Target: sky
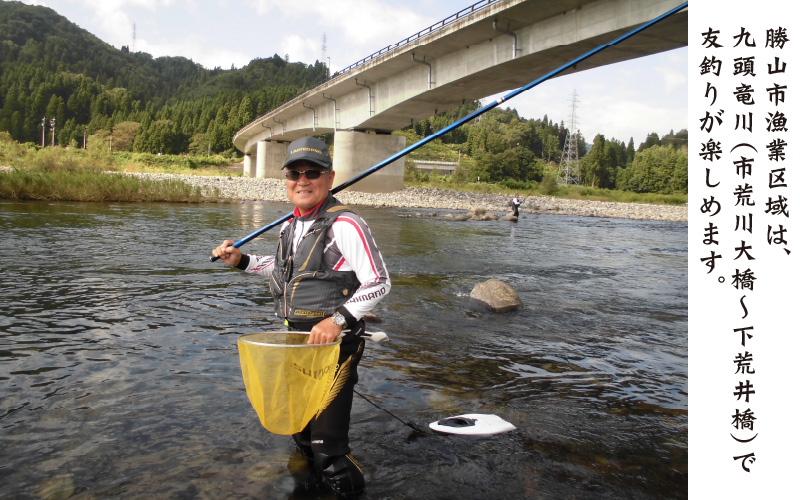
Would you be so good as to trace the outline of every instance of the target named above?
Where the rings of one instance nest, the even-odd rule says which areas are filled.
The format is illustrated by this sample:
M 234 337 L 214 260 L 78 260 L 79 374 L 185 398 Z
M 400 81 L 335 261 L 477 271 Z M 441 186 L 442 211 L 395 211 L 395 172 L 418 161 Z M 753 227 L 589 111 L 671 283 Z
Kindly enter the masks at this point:
M 155 56 L 183 56 L 208 68 L 241 68 L 254 59 L 288 55 L 290 61 L 311 64 L 328 60 L 333 73 L 385 47 L 420 31 L 476 2 L 468 0 L 338 0 L 325 2 L 311 0 L 101 0 L 23 0 L 27 5 L 45 5 L 114 47 L 126 46 Z M 627 143 L 631 137 L 637 147 L 652 132 L 662 135 L 688 127 L 688 50 L 683 48 L 664 53 L 552 79 L 519 95 L 501 106 L 515 108 L 523 118 L 539 119 L 546 115 L 553 121 L 564 121 L 569 127 L 573 93 L 577 95 L 577 127 L 589 144 L 598 133 Z M 486 105 L 510 91 L 483 99 Z

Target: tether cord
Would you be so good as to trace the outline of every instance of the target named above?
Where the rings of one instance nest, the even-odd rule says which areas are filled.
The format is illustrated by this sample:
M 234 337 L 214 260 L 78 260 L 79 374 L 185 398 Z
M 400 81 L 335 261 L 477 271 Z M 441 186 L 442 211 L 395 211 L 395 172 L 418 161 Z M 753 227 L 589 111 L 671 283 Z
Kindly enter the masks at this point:
M 390 411 L 386 409 L 381 407 L 359 392 L 354 389 L 354 393 L 358 395 L 366 401 L 376 408 L 381 410 L 385 412 L 394 418 L 415 431 L 423 434 L 430 435 L 434 435 L 419 428 L 413 424 L 405 421 Z

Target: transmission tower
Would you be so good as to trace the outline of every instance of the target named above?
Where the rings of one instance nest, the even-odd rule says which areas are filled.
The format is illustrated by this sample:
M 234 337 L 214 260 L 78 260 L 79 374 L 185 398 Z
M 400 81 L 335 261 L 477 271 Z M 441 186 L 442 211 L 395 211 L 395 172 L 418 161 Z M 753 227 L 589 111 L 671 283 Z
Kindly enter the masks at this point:
M 564 185 L 573 184 L 580 185 L 578 154 L 578 140 L 579 132 L 577 128 L 577 93 L 573 90 L 572 107 L 569 127 L 561 160 L 558 173 L 558 183 Z
M 136 51 L 136 25 L 137 24 L 133 23 L 132 34 L 132 42 L 131 53 L 135 53 Z
M 326 76 L 330 78 L 330 65 L 327 59 L 327 40 L 326 33 L 323 33 L 322 42 L 322 61 L 326 66 Z

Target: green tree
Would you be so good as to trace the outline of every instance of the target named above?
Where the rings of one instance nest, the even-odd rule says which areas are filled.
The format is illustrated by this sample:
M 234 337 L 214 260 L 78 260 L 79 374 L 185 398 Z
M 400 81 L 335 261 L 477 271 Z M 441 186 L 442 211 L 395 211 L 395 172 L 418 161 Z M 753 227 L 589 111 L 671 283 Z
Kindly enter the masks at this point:
M 633 161 L 635 156 L 635 152 L 633 138 L 631 137 L 626 148 L 626 163 L 624 166 L 626 167 L 631 164 L 632 164 Z
M 592 148 L 580 162 L 581 179 L 584 184 L 588 184 L 593 187 L 606 188 L 613 188 L 613 175 L 615 172 L 606 148 L 606 140 L 602 134 L 598 134 L 594 140 Z
M 654 146 L 637 153 L 633 163 L 629 168 L 630 176 L 626 181 L 626 187 L 630 190 L 642 193 L 651 193 L 670 194 L 676 192 L 684 193 L 688 192 L 688 156 L 685 150 L 676 150 L 668 146 Z
M 184 139 L 178 131 L 175 123 L 170 120 L 155 120 L 141 127 L 134 141 L 134 151 L 139 152 L 173 154 L 178 154 L 185 151 Z
M 688 145 L 688 131 L 685 129 L 681 129 L 677 134 L 672 131 L 661 138 L 661 144 L 664 145 L 669 146 L 676 149 L 680 149 Z
M 686 145 L 678 151 L 673 172 L 669 182 L 669 190 L 674 193 L 688 194 L 688 150 Z
M 204 155 L 208 154 L 210 143 L 207 134 L 201 133 L 192 136 L 190 139 L 187 150 L 190 155 L 196 155 L 194 156 Z
M 133 151 L 134 142 L 140 125 L 138 122 L 126 121 L 125 122 L 121 122 L 113 126 L 113 135 L 115 148 L 115 151 Z
M 647 139 L 639 146 L 638 151 L 642 151 L 646 149 L 650 148 L 654 146 L 661 145 L 661 141 L 657 133 L 653 132 L 647 135 Z
M 547 133 L 544 137 L 543 142 L 543 149 L 542 156 L 547 162 L 556 161 L 560 160 L 561 151 L 559 148 L 559 143 L 558 136 L 551 133 Z

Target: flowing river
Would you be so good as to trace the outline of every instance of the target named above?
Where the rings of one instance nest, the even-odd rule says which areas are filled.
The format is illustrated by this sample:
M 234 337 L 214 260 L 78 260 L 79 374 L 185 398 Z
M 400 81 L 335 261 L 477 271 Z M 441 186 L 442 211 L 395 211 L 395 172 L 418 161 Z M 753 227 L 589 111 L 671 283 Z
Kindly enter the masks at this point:
M 383 321 L 370 329 L 388 332 L 389 340 L 367 343 L 352 413 L 351 444 L 368 480 L 364 499 L 685 498 L 688 490 L 687 224 L 558 215 L 523 215 L 519 222 L 459 222 L 430 216 L 431 210 L 356 208 L 370 226 L 391 273 L 393 290 L 374 312 Z M 331 498 L 315 484 L 288 436 L 273 435 L 262 428 L 247 398 L 240 371 L 236 341 L 244 333 L 280 329 L 265 280 L 207 261 L 210 250 L 224 238 L 238 239 L 288 212 L 288 204 L 264 203 L 189 205 L 0 202 L 0 307 L 0 498 L 244 498 Z M 495 414 L 517 426 L 513 432 L 484 437 L 420 434 L 432 421 L 466 413 Z M 489 313 L 469 302 L 471 288 L 490 278 L 504 280 L 518 292 L 525 306 L 510 314 Z M 249 253 L 273 253 L 277 242 L 277 228 L 242 248 Z M 420 211 L 425 217 L 402 218 Z

